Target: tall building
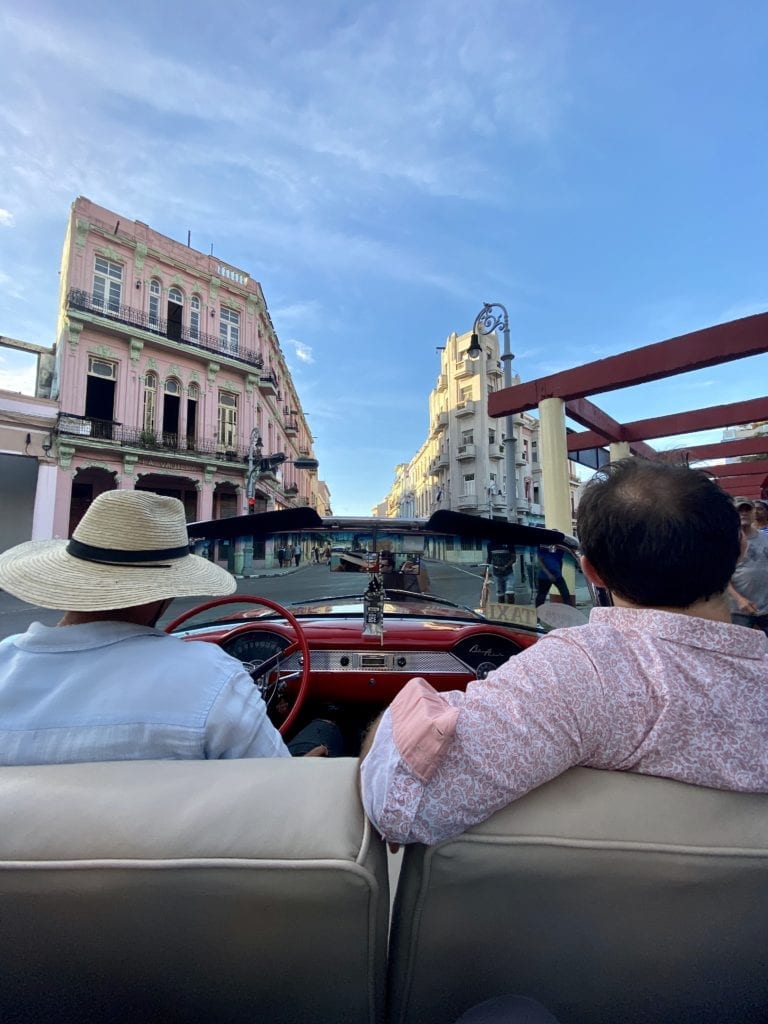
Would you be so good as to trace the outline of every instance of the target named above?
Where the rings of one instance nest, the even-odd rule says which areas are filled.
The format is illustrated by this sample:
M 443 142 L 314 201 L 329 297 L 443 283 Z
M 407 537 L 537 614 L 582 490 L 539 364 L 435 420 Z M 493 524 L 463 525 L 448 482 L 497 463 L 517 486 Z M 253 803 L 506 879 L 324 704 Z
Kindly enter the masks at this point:
M 388 516 L 427 517 L 438 509 L 445 508 L 493 518 L 507 519 L 507 485 L 504 456 L 504 420 L 488 417 L 487 396 L 504 385 L 497 334 L 481 335 L 482 355 L 477 361 L 467 358 L 470 336 L 451 333 L 441 351 L 441 365 L 436 384 L 429 396 L 429 434 L 411 461 L 396 466 L 393 485 L 382 503 Z M 539 421 L 524 412 L 514 417 L 516 478 L 514 515 L 518 521 L 534 525 L 545 521 L 539 457 Z M 575 473 L 570 469 L 572 501 L 578 485 Z
M 327 486 L 318 480 L 311 434 L 258 282 L 244 271 L 162 235 L 140 221 L 130 221 L 81 197 L 72 206 L 61 263 L 59 314 L 53 371 L 39 389 L 40 396 L 57 402 L 58 412 L 35 506 L 35 535 L 67 537 L 97 494 L 116 488 L 149 490 L 180 498 L 190 521 L 306 504 L 324 513 L 330 502 Z M 225 547 L 212 556 L 232 557 Z

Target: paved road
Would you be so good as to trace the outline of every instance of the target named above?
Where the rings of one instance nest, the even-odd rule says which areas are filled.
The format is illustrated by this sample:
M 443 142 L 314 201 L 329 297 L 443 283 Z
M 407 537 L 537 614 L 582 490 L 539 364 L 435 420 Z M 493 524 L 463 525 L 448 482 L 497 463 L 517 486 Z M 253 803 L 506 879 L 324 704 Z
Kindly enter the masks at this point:
M 316 565 L 310 563 L 286 570 L 270 570 L 268 575 L 238 580 L 237 595 L 262 595 L 281 603 L 335 596 L 359 594 L 364 590 L 367 578 L 361 574 L 330 572 L 326 564 Z M 481 582 L 480 569 L 448 567 L 430 563 L 429 568 L 433 592 L 470 607 L 478 606 Z M 54 626 L 61 616 L 61 611 L 36 608 L 0 591 L 0 638 L 25 631 L 31 621 L 38 621 Z M 187 598 L 175 600 L 168 614 L 160 622 L 161 627 L 183 612 L 201 603 L 204 599 Z

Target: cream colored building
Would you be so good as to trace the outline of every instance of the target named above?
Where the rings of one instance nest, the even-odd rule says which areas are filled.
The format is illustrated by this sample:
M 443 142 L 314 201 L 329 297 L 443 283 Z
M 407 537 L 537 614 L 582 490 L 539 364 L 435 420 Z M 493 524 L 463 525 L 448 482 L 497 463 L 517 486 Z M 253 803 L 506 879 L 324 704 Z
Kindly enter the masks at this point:
M 492 518 L 507 519 L 507 485 L 504 466 L 504 419 L 492 419 L 487 412 L 488 394 L 504 386 L 498 339 L 496 333 L 480 336 L 483 352 L 481 358 L 472 361 L 467 356 L 471 335 L 451 333 L 441 351 L 440 373 L 429 397 L 429 434 L 411 460 L 396 467 L 393 485 L 383 501 L 373 512 L 391 517 L 427 517 L 438 509 L 450 509 Z M 515 439 L 516 517 L 519 522 L 535 525 L 544 522 L 544 500 L 539 459 L 539 423 L 535 417 L 525 413 L 514 416 Z M 579 482 L 569 463 L 572 508 Z

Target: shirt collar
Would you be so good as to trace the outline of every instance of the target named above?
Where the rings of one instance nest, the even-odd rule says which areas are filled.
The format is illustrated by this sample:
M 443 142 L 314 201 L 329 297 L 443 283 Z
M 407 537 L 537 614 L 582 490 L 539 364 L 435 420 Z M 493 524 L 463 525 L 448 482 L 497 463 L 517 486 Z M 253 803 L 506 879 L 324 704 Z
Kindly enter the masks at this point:
M 598 607 L 591 610 L 590 623 L 612 626 L 622 632 L 640 631 L 644 634 L 697 648 L 719 652 L 726 655 L 755 659 L 764 659 L 768 653 L 768 639 L 762 631 L 731 624 L 673 612 L 642 608 Z
M 22 650 L 42 652 L 54 652 L 83 650 L 118 642 L 129 637 L 148 635 L 167 636 L 162 631 L 149 627 L 131 623 L 109 620 L 66 626 L 47 626 L 39 622 L 32 622 L 26 632 L 13 638 L 13 643 Z

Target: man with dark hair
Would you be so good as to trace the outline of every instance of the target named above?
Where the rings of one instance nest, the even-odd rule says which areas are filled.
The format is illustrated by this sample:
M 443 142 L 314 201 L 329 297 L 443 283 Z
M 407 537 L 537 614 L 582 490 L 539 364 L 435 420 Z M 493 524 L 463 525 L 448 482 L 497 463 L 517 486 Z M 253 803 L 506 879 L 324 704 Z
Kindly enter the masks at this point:
M 613 607 L 594 608 L 587 625 L 553 631 L 464 692 L 437 693 L 422 679 L 411 680 L 371 730 L 362 752 L 361 789 L 366 810 L 379 831 L 391 842 L 441 843 L 573 766 L 632 771 L 720 789 L 768 793 L 768 644 L 762 634 L 731 623 L 726 590 L 741 550 L 739 516 L 730 498 L 704 473 L 681 465 L 627 459 L 601 470 L 586 487 L 577 512 L 584 575 L 613 596 Z

